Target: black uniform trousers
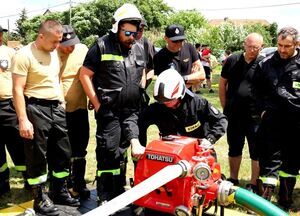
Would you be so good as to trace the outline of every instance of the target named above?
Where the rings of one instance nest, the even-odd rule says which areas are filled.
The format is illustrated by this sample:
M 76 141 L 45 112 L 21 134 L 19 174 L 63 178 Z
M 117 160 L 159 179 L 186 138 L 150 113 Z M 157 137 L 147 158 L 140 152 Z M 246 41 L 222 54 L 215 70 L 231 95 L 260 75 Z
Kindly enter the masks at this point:
M 25 171 L 25 162 L 24 147 L 24 143 L 22 139 L 19 134 L 18 127 L 17 129 L 18 123 L 17 116 L 14 109 L 12 99 L 8 99 L 0 101 L 0 158 L 0 182 L 2 182 L 9 179 L 9 170 L 7 166 L 6 152 L 5 145 L 18 171 Z
M 89 124 L 88 111 L 85 109 L 79 109 L 72 112 L 66 112 L 66 116 L 67 124 L 69 139 L 71 145 L 72 153 L 72 158 L 83 158 L 85 157 L 87 153 L 86 149 L 88 145 L 89 137 Z
M 66 116 L 65 111 L 58 101 L 45 100 L 41 99 L 28 99 L 26 110 L 29 121 L 33 124 L 34 130 L 34 140 L 26 140 L 25 147 L 25 151 L 27 170 L 29 179 L 36 179 L 47 174 L 47 168 L 52 171 L 58 174 L 64 174 L 69 173 L 69 166 L 71 154 L 71 149 L 67 133 Z M 35 183 L 38 184 L 43 183 L 45 179 Z M 31 184 L 30 180 L 28 184 Z
M 96 153 L 97 163 L 97 188 L 99 197 L 106 193 L 108 197 L 104 199 L 111 199 L 124 191 L 124 180 L 126 172 L 126 166 L 127 158 L 125 158 L 127 149 L 130 145 L 129 140 L 133 138 L 138 138 L 138 128 L 137 124 L 138 116 L 138 111 L 122 110 L 115 110 L 101 105 L 99 112 L 96 114 L 97 126 L 97 131 L 96 135 L 97 143 Z
M 299 114 L 294 115 L 290 113 L 266 111 L 267 112 L 263 115 L 262 122 L 259 128 L 258 133 L 259 162 L 260 164 L 260 176 L 265 177 L 271 177 L 278 178 L 278 171 L 282 171 L 288 174 L 294 175 L 298 175 L 300 167 L 299 152 L 297 151 L 299 144 L 300 120 Z

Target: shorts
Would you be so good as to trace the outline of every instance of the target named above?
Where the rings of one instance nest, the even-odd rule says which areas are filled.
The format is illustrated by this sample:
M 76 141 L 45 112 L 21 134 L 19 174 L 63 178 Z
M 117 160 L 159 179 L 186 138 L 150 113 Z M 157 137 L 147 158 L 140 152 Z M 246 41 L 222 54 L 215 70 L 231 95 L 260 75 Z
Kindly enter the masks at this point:
M 205 76 L 206 79 L 210 79 L 211 77 L 211 68 L 207 66 L 204 66 Z
M 227 139 L 227 141 L 229 146 L 229 150 L 228 155 L 231 157 L 237 157 L 242 155 L 243 148 L 245 143 L 245 138 L 247 138 L 248 145 L 249 149 L 250 158 L 253 160 L 258 160 L 258 156 L 256 146 L 255 148 L 256 136 L 256 132 L 258 128 L 258 125 L 255 120 L 253 120 L 250 116 L 248 117 L 246 117 L 236 116 L 228 118 Z

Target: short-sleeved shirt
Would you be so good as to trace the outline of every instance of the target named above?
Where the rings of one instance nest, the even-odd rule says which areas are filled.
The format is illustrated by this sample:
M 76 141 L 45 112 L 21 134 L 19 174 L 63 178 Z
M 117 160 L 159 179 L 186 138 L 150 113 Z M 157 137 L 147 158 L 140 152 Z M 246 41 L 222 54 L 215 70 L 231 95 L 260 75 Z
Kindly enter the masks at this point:
M 85 58 L 86 54 L 88 50 L 87 46 L 83 44 L 76 44 L 73 51 L 66 59 L 59 53 L 62 65 L 61 76 L 61 80 L 63 88 L 64 96 L 66 104 L 66 112 L 72 112 L 78 109 L 87 109 L 87 98 L 79 79 L 79 70 L 81 67 Z
M 239 54 L 234 54 L 228 57 L 222 69 L 221 73 L 221 77 L 228 81 L 228 85 L 226 95 L 226 103 L 225 107 L 226 111 L 229 106 L 232 113 L 236 111 L 239 112 L 244 111 L 249 108 L 249 100 L 248 95 L 250 98 L 252 93 L 250 88 L 245 90 L 244 95 L 241 95 L 240 88 L 241 83 L 247 78 L 246 76 L 250 69 L 255 69 L 258 63 L 257 60 L 254 60 L 249 63 L 246 62 L 243 53 L 237 53 Z M 258 60 L 263 57 L 259 56 Z M 236 110 L 231 110 L 235 107 Z M 247 80 L 250 82 L 252 80 Z
M 192 64 L 198 60 L 199 60 L 199 58 L 197 52 L 195 48 L 192 44 L 188 43 L 184 43 L 180 51 L 175 53 L 174 53 L 170 51 L 165 47 L 158 52 L 158 53 L 154 55 L 154 71 L 155 75 L 158 75 L 165 70 L 166 70 L 172 67 L 178 71 L 181 75 L 186 75 L 191 74 Z
M 0 65 L 1 63 L 0 70 L 0 100 L 4 100 L 7 99 L 12 98 L 12 87 L 11 68 L 11 61 L 15 52 L 15 50 L 11 48 L 4 45 L 1 45 L 0 48 Z
M 57 51 L 47 52 L 37 49 L 34 43 L 31 43 L 26 46 L 20 49 L 15 55 L 12 62 L 12 70 L 14 74 L 17 74 L 22 76 L 26 76 L 27 78 L 24 90 L 24 95 L 29 98 L 32 97 L 40 99 L 55 100 L 61 100 L 63 96 L 59 81 L 60 63 Z

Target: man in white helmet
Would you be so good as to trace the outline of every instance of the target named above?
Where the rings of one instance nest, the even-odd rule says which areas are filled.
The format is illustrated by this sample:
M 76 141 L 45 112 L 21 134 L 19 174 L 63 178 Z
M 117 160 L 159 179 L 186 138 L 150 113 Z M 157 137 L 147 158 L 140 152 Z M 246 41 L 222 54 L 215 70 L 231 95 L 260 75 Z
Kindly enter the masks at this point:
M 135 5 L 129 4 L 125 4 L 115 12 L 113 26 L 108 35 L 103 36 L 92 46 L 88 52 L 80 72 L 80 79 L 83 87 L 86 93 L 94 107 L 97 124 L 97 130 L 96 134 L 97 144 L 96 152 L 97 164 L 97 189 L 99 202 L 107 201 L 115 197 L 124 191 L 125 166 L 123 162 L 126 160 L 123 155 L 131 144 L 132 156 L 138 159 L 143 155 L 145 149 L 138 140 L 139 132 L 137 124 L 141 101 L 141 86 L 142 75 L 145 64 L 143 50 L 136 47 L 135 40 L 142 17 Z
M 172 135 L 171 134 L 195 137 L 202 139 L 202 145 L 207 148 L 212 148 L 214 143 L 225 133 L 227 126 L 227 120 L 225 116 L 205 99 L 195 94 L 188 89 L 187 89 L 183 78 L 175 69 L 167 69 L 160 74 L 157 79 L 154 88 L 154 98 L 158 101 L 152 104 L 142 112 L 139 120 L 140 132 L 140 139 L 141 143 L 145 144 L 147 140 L 146 132 L 148 127 L 153 124 L 156 124 L 162 136 Z

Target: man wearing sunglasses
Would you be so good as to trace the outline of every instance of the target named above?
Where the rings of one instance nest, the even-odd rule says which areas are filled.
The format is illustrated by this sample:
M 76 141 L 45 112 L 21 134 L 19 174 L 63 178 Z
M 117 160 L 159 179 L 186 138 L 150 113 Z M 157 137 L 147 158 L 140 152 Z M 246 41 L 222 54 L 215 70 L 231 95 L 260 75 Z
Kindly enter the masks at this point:
M 184 29 L 181 25 L 173 24 L 165 28 L 165 35 L 164 39 L 166 42 L 166 47 L 162 48 L 154 57 L 154 71 L 155 75 L 159 75 L 163 71 L 169 68 L 174 68 L 182 75 L 187 86 L 189 88 L 193 85 L 198 84 L 205 79 L 205 73 L 202 65 L 199 59 L 197 52 L 195 48 L 192 44 L 185 42 L 186 37 L 184 34 Z
M 94 107 L 97 124 L 97 131 L 96 135 L 97 143 L 96 153 L 97 161 L 97 190 L 100 203 L 107 201 L 117 196 L 123 192 L 126 165 L 124 156 L 128 147 L 131 145 L 132 156 L 138 159 L 143 155 L 145 148 L 141 146 L 138 139 L 139 133 L 137 122 L 141 101 L 141 88 L 140 84 L 145 66 L 144 55 L 143 51 L 135 42 L 136 37 L 142 18 L 140 13 L 134 4 L 125 4 L 118 9 L 113 16 L 114 20 L 113 26 L 109 33 L 101 38 L 92 46 L 88 52 L 80 72 L 80 78 L 83 87 L 86 93 Z

